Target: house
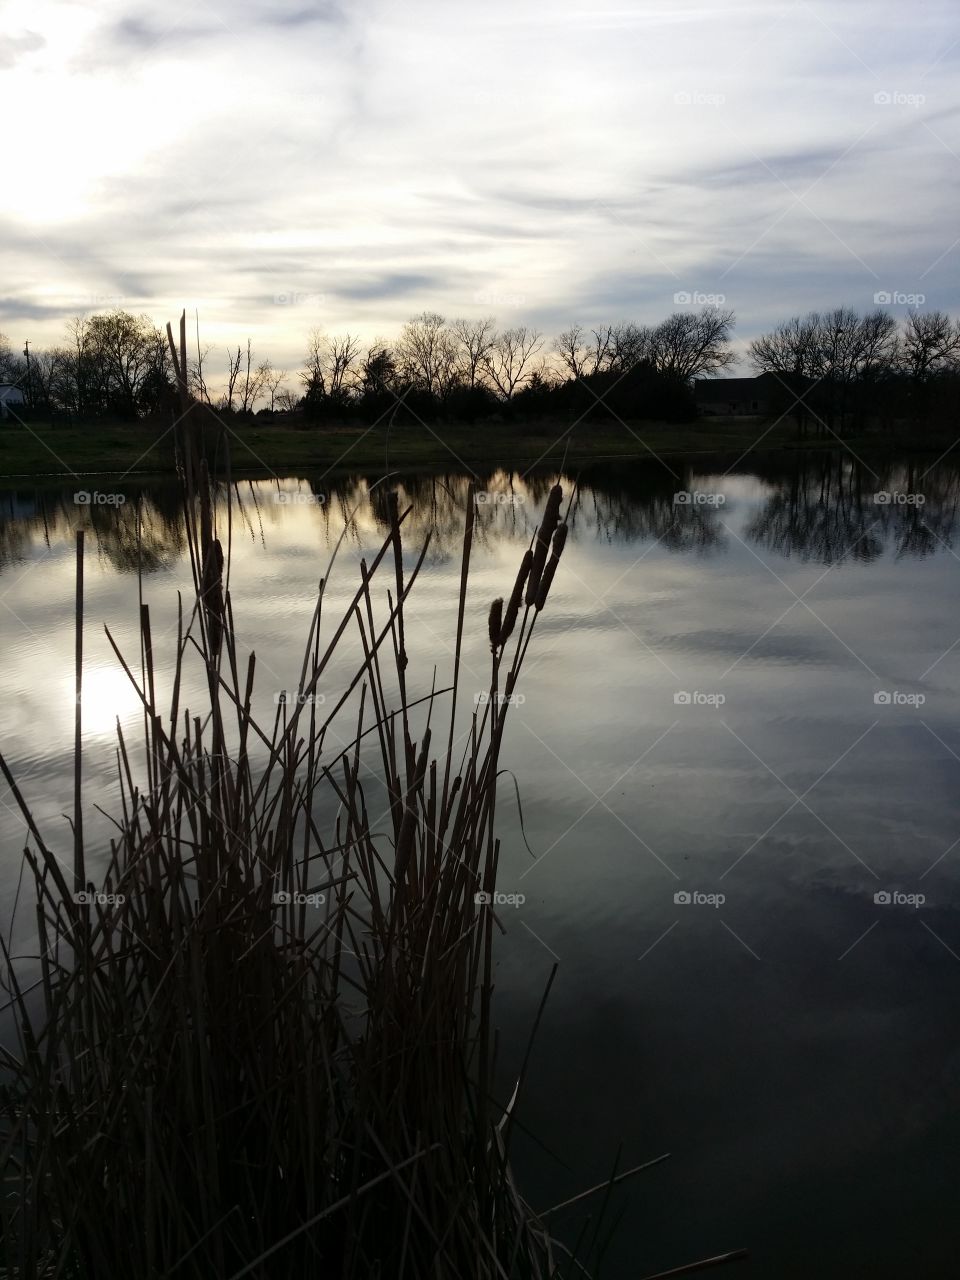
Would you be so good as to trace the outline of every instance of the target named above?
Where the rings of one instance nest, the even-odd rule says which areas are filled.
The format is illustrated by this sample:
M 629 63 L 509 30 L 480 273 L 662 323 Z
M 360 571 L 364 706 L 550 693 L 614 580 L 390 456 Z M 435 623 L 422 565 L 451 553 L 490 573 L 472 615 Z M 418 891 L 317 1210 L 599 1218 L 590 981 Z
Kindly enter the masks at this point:
M 694 381 L 694 395 L 699 411 L 706 415 L 764 415 L 773 411 L 776 403 L 781 399 L 784 390 L 783 383 L 772 374 L 765 373 L 754 377 L 701 379 Z
M 25 398 L 19 386 L 12 384 L 0 383 L 0 419 L 5 419 L 9 416 L 10 408 L 24 406 Z

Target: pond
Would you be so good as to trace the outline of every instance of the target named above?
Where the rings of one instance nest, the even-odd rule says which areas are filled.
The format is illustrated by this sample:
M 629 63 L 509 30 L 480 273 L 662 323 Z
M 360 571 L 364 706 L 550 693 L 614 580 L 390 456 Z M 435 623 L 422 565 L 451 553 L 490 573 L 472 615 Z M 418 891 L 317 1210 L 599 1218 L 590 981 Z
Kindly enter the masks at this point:
M 503 1042 L 500 1091 L 509 1093 L 551 967 L 560 962 L 531 1058 L 518 1160 L 519 1184 L 538 1209 L 564 1200 L 619 1169 L 672 1153 L 613 1195 L 624 1216 L 603 1273 L 624 1280 L 742 1246 L 752 1255 L 729 1274 L 764 1277 L 948 1275 L 957 1250 L 956 1187 L 960 1178 L 960 898 L 960 554 L 957 550 L 960 468 L 932 458 L 856 459 L 843 453 L 601 466 L 561 478 L 566 493 L 579 481 L 566 551 L 524 667 L 506 738 L 501 794 L 503 924 L 495 993 Z M 139 666 L 138 601 L 149 602 L 161 684 L 173 660 L 178 589 L 190 598 L 190 569 L 175 487 L 97 479 L 98 489 L 21 488 L 0 493 L 1 749 L 54 846 L 69 860 L 73 757 L 74 529 L 85 526 L 85 816 L 88 843 L 105 851 L 117 802 L 115 721 L 135 735 L 139 707 L 101 626 Z M 330 581 L 331 616 L 351 597 L 358 562 L 382 542 L 386 488 L 373 476 L 237 481 L 232 496 L 231 594 L 242 650 L 256 650 L 263 705 L 296 683 L 318 582 L 346 529 Z M 409 563 L 429 534 L 428 553 L 411 601 L 406 639 L 417 692 L 450 669 L 467 483 L 481 490 L 464 653 L 468 692 L 488 687 L 487 606 L 507 593 L 555 474 L 488 472 L 392 477 L 411 513 L 405 537 Z M 25 831 L 4 789 L 0 811 L 4 924 L 16 897 Z M 30 904 L 20 904 L 14 935 L 29 926 Z M 557 1231 L 574 1236 L 577 1219 L 559 1214 Z

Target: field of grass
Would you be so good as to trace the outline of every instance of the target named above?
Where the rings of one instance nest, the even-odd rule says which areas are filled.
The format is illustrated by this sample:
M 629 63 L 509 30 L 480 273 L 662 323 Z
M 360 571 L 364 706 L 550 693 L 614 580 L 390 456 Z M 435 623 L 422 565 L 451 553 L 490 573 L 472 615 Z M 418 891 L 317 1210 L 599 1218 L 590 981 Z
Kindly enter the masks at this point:
M 256 422 L 227 427 L 232 470 L 264 474 L 308 470 L 312 472 L 427 467 L 558 464 L 565 454 L 569 463 L 610 458 L 648 458 L 654 455 L 712 453 L 730 454 L 834 445 L 839 441 L 829 435 L 799 439 L 793 422 L 742 418 L 713 418 L 687 424 L 645 423 L 582 423 L 574 425 L 421 425 L 305 428 Z M 0 477 L 11 478 L 107 472 L 155 474 L 174 470 L 174 430 L 141 424 L 74 426 L 22 425 L 8 422 L 0 425 Z M 879 436 L 847 440 L 853 448 L 876 446 Z M 908 438 L 885 443 L 913 445 Z

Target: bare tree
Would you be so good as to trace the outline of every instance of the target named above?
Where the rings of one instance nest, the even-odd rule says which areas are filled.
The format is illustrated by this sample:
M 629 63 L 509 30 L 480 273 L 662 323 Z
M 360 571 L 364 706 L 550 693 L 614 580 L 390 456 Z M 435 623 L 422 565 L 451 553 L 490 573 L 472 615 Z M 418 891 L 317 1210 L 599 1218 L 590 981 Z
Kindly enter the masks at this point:
M 255 366 L 253 365 L 252 342 L 248 337 L 243 381 L 240 387 L 240 412 L 244 414 L 252 412 L 257 400 L 262 396 L 265 384 L 271 368 L 269 360 L 262 361 Z
M 483 370 L 485 362 L 493 348 L 495 337 L 495 321 L 492 316 L 478 320 L 458 318 L 452 322 L 451 331 L 456 344 L 456 359 L 463 380 L 472 390 L 476 386 L 479 376 Z
M 611 367 L 615 349 L 616 336 L 616 326 L 609 324 L 599 326 L 591 331 L 592 340 L 590 358 L 590 373 L 602 373 Z
M 671 375 L 684 382 L 703 376 L 711 376 L 736 363 L 736 355 L 728 349 L 735 320 L 734 311 L 705 306 L 699 313 L 675 313 L 656 327 L 651 336 L 651 355 L 656 366 L 660 371 Z
M 908 315 L 905 325 L 902 342 L 902 364 L 914 382 L 921 383 L 940 373 L 956 369 L 960 363 L 960 321 L 954 322 L 946 313 L 939 311 L 924 312 L 912 311 Z
M 313 405 L 329 398 L 338 402 L 345 399 L 359 376 L 359 367 L 362 355 L 362 348 L 359 338 L 348 333 L 329 337 L 320 330 L 313 330 L 310 336 L 305 368 L 299 375 L 305 390 L 305 399 Z
M 382 339 L 374 339 L 362 363 L 360 379 L 364 394 L 380 394 L 386 391 L 396 394 L 398 390 L 398 371 L 396 355 L 393 349 Z
M 651 356 L 653 330 L 648 326 L 639 326 L 630 322 L 621 322 L 611 328 L 609 346 L 608 366 L 611 371 L 623 373 Z
M 74 317 L 67 323 L 67 331 L 69 342 L 69 358 L 65 372 L 65 380 L 69 379 L 69 389 L 64 385 L 64 407 L 68 407 L 81 416 L 89 409 L 93 380 L 91 366 L 91 336 L 89 320 L 85 317 Z
M 542 336 L 538 331 L 519 326 L 507 330 L 496 336 L 492 349 L 484 362 L 484 368 L 491 381 L 505 401 L 511 401 L 516 390 L 533 372 L 531 361 L 542 345 Z
M 241 348 L 238 346 L 235 358 L 228 349 L 228 374 L 227 389 L 225 395 L 222 399 L 222 405 L 227 411 L 232 411 L 235 392 L 240 373 L 242 358 Z
M 271 366 L 265 380 L 265 386 L 270 396 L 270 412 L 274 412 L 275 408 L 282 385 L 288 374 L 287 370 L 277 370 Z
M 811 376 L 817 360 L 820 320 L 819 313 L 812 313 L 805 318 L 795 317 L 778 325 L 775 329 L 750 343 L 749 351 L 751 363 L 758 373 L 766 372 L 778 375 L 790 375 Z
M 590 348 L 585 339 L 583 327 L 575 323 L 556 337 L 554 344 L 554 350 L 570 377 L 576 379 L 583 377 L 587 370 Z
M 443 399 L 458 379 L 456 342 L 442 315 L 431 312 L 423 312 L 404 325 L 396 345 L 396 351 L 403 376 L 415 385 L 431 392 L 439 398 Z
M 276 395 L 276 404 L 280 410 L 287 412 L 292 412 L 299 406 L 299 400 L 295 393 L 288 388 L 281 388 Z
M 336 400 L 343 400 L 351 389 L 362 353 L 362 348 L 359 338 L 347 333 L 341 336 L 336 335 L 330 338 L 326 345 L 328 364 L 328 373 L 329 395 Z
M 15 378 L 16 359 L 9 341 L 5 334 L 0 333 L 0 381 L 10 382 Z
M 211 348 L 207 346 L 201 347 L 199 329 L 199 314 L 195 311 L 197 361 L 190 368 L 188 374 L 189 385 L 194 398 L 203 403 L 210 404 L 211 400 L 204 373 L 204 362 L 209 354 Z
M 155 406 L 168 376 L 168 351 L 165 337 L 145 315 L 135 316 L 120 309 L 109 313 L 90 317 L 84 332 L 85 358 L 95 381 L 99 408 L 134 416 Z

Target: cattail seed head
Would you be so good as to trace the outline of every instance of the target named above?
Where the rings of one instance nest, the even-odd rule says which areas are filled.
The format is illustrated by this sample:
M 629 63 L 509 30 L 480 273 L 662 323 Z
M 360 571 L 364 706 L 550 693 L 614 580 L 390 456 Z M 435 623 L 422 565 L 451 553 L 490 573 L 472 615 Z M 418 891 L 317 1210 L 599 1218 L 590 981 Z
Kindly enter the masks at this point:
M 488 631 L 491 648 L 495 652 L 499 644 L 502 621 L 503 598 L 496 598 L 491 604 L 488 619 Z
M 567 532 L 567 525 L 563 524 L 558 527 L 553 537 L 552 553 L 543 573 L 538 589 L 535 606 L 537 613 L 542 610 L 546 602 L 566 540 Z
M 525 595 L 525 601 L 528 606 L 534 604 L 537 598 L 541 577 L 546 561 L 551 539 L 558 523 L 560 506 L 562 498 L 562 487 L 558 484 L 551 488 L 544 511 L 534 547 L 533 561 Z
M 533 559 L 533 553 L 529 548 L 524 554 L 513 590 L 510 597 L 499 637 L 499 643 L 502 648 L 514 630 L 520 607 L 523 600 L 524 589 Z

